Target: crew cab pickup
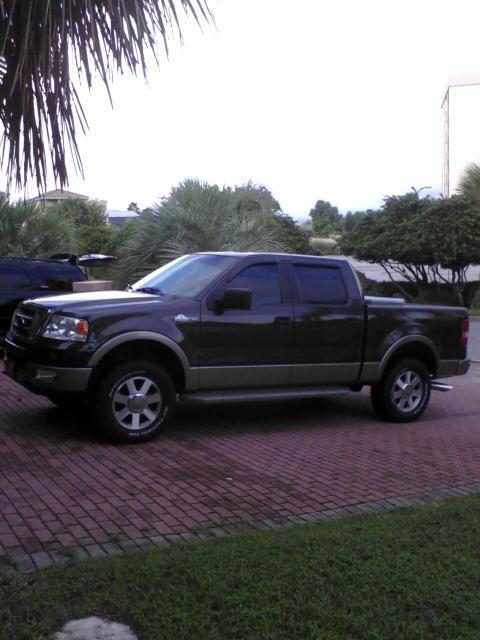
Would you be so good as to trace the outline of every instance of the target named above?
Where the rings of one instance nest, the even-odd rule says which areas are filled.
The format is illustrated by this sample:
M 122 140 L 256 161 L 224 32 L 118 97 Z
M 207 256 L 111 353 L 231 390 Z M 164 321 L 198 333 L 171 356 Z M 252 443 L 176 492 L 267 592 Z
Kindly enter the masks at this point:
M 124 442 L 146 441 L 158 434 L 173 417 L 177 401 L 193 403 L 230 402 L 315 397 L 356 391 L 369 384 L 374 409 L 384 419 L 403 423 L 418 418 L 427 407 L 432 389 L 446 390 L 451 388 L 437 379 L 465 374 L 470 366 L 467 359 L 468 315 L 464 308 L 407 304 L 401 299 L 364 297 L 354 270 L 345 259 L 282 254 L 224 253 L 190 254 L 169 262 L 125 290 L 45 297 L 26 301 L 18 305 L 6 341 L 6 373 L 26 387 L 60 405 L 86 403 L 91 407 L 99 426 L 113 439 Z

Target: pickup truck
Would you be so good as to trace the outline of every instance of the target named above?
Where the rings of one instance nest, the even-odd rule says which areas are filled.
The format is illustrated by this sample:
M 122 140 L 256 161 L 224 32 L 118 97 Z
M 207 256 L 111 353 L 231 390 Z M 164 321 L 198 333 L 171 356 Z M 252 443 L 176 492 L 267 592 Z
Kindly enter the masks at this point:
M 464 308 L 407 304 L 401 299 L 364 297 L 354 270 L 345 259 L 296 255 L 221 252 L 188 254 L 165 265 L 123 290 L 64 295 L 24 301 L 17 308 L 6 341 L 6 373 L 30 390 L 76 411 L 81 403 L 91 407 L 98 425 L 115 441 L 141 443 L 157 435 L 173 417 L 177 402 L 208 403 L 304 398 L 347 393 L 370 385 L 372 404 L 379 416 L 389 421 L 406 422 L 417 419 L 427 407 L 432 389 L 449 390 L 438 378 L 465 374 L 470 366 L 467 359 L 468 315 Z

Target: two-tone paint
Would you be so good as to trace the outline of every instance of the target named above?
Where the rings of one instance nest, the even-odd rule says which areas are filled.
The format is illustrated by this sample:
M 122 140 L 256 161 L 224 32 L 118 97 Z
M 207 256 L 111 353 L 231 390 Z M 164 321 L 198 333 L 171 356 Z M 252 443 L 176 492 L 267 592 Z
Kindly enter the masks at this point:
M 28 336 L 11 330 L 6 339 L 7 355 L 24 374 L 17 378 L 29 388 L 40 393 L 49 391 L 48 382 L 35 380 L 34 371 L 40 366 L 58 371 L 54 390 L 87 392 L 95 371 L 105 360 L 126 347 L 151 345 L 153 359 L 158 345 L 183 372 L 183 376 L 176 378 L 177 392 L 191 394 L 208 390 L 315 387 L 340 385 L 353 387 L 378 381 L 389 362 L 400 354 L 415 355 L 424 361 L 433 377 L 462 374 L 468 370 L 466 349 L 462 342 L 462 332 L 467 313 L 463 308 L 408 304 L 396 299 L 365 298 L 355 273 L 345 259 L 278 254 L 232 254 L 236 259 L 194 299 L 169 295 L 163 296 L 133 292 L 104 292 L 77 294 L 26 301 L 19 308 L 34 314 L 38 325 Z M 281 299 L 277 304 L 242 310 L 226 309 L 220 313 L 215 304 L 237 274 L 252 265 L 277 263 L 280 279 Z M 339 270 L 347 293 L 345 304 L 309 304 L 302 301 L 295 273 L 295 264 L 328 266 Z M 42 328 L 53 314 L 85 318 L 90 326 L 88 339 L 84 344 L 42 338 Z

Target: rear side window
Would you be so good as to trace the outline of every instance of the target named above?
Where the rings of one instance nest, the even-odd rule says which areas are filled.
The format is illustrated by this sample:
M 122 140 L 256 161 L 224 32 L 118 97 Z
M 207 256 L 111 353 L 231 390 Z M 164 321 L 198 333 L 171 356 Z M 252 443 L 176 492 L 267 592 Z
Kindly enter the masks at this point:
M 26 273 L 20 265 L 15 264 L 4 263 L 0 265 L 0 291 L 10 291 L 30 287 L 31 283 Z
M 294 267 L 299 288 L 301 301 L 305 303 L 341 305 L 346 304 L 347 300 L 347 294 L 340 269 L 335 267 L 321 267 L 306 265 L 294 265 Z
M 252 292 L 252 308 L 268 305 L 274 305 L 281 304 L 281 298 L 279 277 L 277 264 L 256 264 L 248 267 L 232 279 L 227 288 L 242 289 L 250 289 Z
M 72 291 L 72 281 L 81 281 L 85 279 L 81 272 L 76 269 L 66 265 L 60 264 L 38 264 L 32 266 L 32 272 L 38 285 L 41 286 L 46 286 L 50 289 L 58 291 Z

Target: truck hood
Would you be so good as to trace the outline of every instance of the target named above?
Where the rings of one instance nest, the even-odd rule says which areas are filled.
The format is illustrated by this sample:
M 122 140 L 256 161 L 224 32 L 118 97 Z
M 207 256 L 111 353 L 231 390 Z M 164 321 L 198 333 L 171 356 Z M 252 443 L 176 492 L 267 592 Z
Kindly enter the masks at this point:
M 96 292 L 91 292 L 77 293 L 25 300 L 23 304 L 32 304 L 53 311 L 63 311 L 75 313 L 86 313 L 90 311 L 96 311 L 106 306 L 110 308 L 115 305 L 126 305 L 134 303 L 155 303 L 155 304 L 168 302 L 172 300 L 172 296 L 160 296 L 151 294 L 135 292 L 113 291 L 100 291 Z

